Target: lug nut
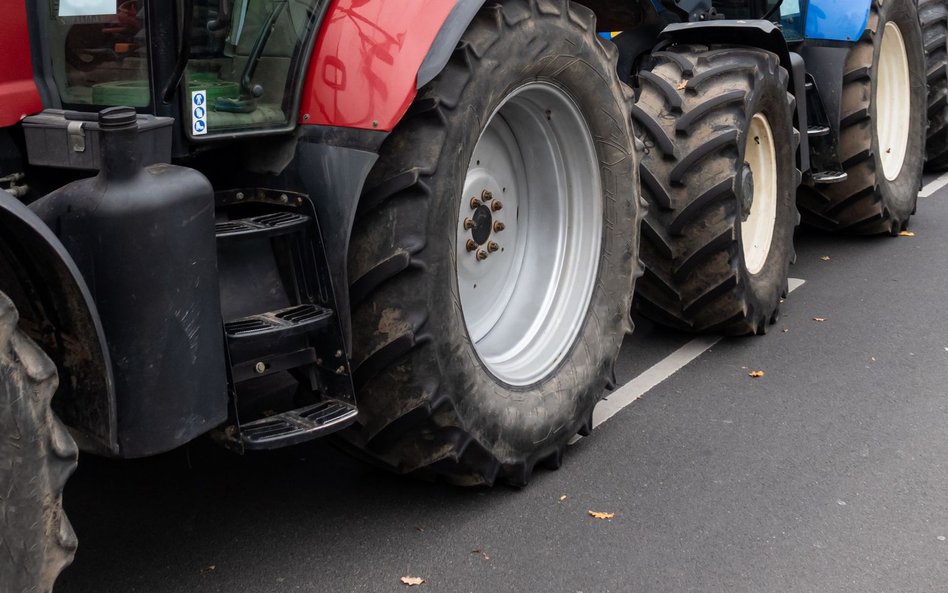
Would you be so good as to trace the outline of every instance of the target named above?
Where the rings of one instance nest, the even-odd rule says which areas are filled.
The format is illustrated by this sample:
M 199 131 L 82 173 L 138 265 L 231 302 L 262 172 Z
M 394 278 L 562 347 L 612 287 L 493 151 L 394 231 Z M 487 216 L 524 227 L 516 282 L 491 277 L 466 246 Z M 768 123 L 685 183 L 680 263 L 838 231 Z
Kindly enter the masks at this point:
M 488 251 L 493 252 L 495 252 L 499 250 L 499 244 L 493 241 L 489 241 L 487 247 L 488 247 Z
M 505 229 L 505 225 L 503 222 L 499 221 L 495 221 L 493 225 L 493 231 L 496 232 L 500 232 L 504 230 Z
M 482 249 L 478 250 L 476 256 L 477 260 L 481 261 L 486 260 L 489 256 L 487 252 Z
M 472 239 L 467 239 L 466 244 L 466 248 L 468 252 L 469 252 L 473 251 L 477 249 L 477 243 Z
M 473 228 L 474 226 L 474 222 L 473 220 L 469 218 L 465 218 L 463 222 L 463 227 L 465 230 L 469 230 Z
M 486 189 L 482 191 L 481 197 L 484 202 L 489 201 L 493 199 L 493 195 L 490 191 Z
M 496 200 L 491 203 L 491 209 L 494 211 L 498 211 L 502 209 L 503 207 L 502 203 L 498 200 Z
M 481 205 L 481 201 L 476 197 L 472 197 L 470 201 L 470 208 L 472 209 L 476 209 Z

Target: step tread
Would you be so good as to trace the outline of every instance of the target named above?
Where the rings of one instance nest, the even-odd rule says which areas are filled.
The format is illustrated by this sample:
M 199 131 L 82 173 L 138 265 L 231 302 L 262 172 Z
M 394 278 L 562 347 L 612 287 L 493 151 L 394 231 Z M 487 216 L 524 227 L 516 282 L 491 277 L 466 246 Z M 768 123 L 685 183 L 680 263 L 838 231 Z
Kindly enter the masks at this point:
M 241 425 L 240 430 L 240 439 L 245 448 L 252 449 L 266 449 L 287 446 L 330 434 L 348 426 L 355 421 L 358 411 L 354 405 L 337 400 L 326 400 L 316 404 L 280 413 Z
M 215 231 L 218 239 L 228 239 L 246 237 L 259 237 L 290 233 L 308 226 L 313 219 L 307 215 L 286 211 L 278 211 L 247 218 L 218 221 L 215 225 Z
M 314 325 L 321 324 L 333 317 L 333 311 L 315 304 L 302 304 L 278 310 L 249 316 L 225 322 L 225 332 L 229 340 L 240 340 L 280 333 L 294 334 L 299 333 Z

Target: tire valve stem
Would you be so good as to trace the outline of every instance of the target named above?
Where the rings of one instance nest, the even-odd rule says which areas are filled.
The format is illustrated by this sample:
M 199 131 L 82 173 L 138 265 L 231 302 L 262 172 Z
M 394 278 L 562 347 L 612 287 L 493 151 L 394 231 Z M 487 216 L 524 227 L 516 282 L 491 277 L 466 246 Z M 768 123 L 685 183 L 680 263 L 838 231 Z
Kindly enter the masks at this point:
M 491 203 L 491 209 L 494 211 L 498 211 L 502 209 L 503 207 L 502 203 L 498 200 L 496 200 Z
M 480 261 L 486 260 L 489 256 L 487 252 L 482 249 L 477 251 L 476 256 L 477 260 Z
M 473 220 L 469 218 L 465 218 L 463 224 L 463 228 L 466 230 L 470 230 L 475 226 Z
M 472 239 L 467 239 L 466 244 L 466 248 L 468 252 L 475 251 L 477 248 L 477 243 Z
M 470 205 L 471 209 L 476 209 L 481 205 L 481 201 L 476 197 L 472 197 L 470 201 Z
M 503 222 L 499 221 L 495 221 L 493 225 L 493 231 L 496 232 L 500 232 L 504 230 L 505 229 L 505 225 Z
M 493 241 L 489 241 L 487 246 L 489 252 L 495 252 L 499 250 L 499 244 Z

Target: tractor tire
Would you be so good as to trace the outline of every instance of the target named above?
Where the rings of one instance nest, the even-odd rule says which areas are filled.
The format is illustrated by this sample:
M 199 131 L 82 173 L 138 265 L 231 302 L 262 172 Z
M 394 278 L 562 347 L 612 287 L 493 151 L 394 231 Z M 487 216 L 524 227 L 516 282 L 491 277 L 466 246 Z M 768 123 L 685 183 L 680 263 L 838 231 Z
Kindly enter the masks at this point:
M 816 191 L 801 192 L 798 203 L 806 223 L 820 229 L 858 234 L 898 233 L 905 229 L 915 209 L 925 155 L 926 104 L 925 61 L 922 33 L 913 0 L 873 0 L 865 32 L 850 50 L 845 62 L 840 112 L 839 155 L 847 178 L 841 182 L 816 186 Z
M 592 410 L 609 382 L 623 337 L 631 331 L 630 308 L 634 279 L 638 274 L 637 229 L 640 218 L 634 148 L 628 115 L 633 93 L 617 80 L 615 48 L 597 37 L 592 11 L 564 0 L 512 0 L 485 4 L 467 30 L 444 71 L 424 88 L 382 147 L 379 160 L 366 182 L 350 246 L 354 378 L 360 421 L 342 438 L 393 472 L 439 477 L 460 485 L 526 484 L 536 463 L 557 467 L 570 437 L 590 431 Z
M 740 47 L 675 46 L 653 54 L 652 68 L 639 72 L 640 95 L 631 113 L 646 149 L 640 167 L 643 191 L 650 208 L 644 222 L 641 254 L 646 269 L 634 300 L 640 313 L 657 322 L 680 330 L 740 335 L 765 332 L 768 322 L 775 322 L 779 301 L 786 295 L 788 267 L 794 258 L 793 233 L 799 219 L 794 197 L 801 177 L 795 165 L 799 135 L 793 126 L 794 99 L 787 91 L 788 75 L 776 55 L 760 49 Z
M 0 581 L 3 591 L 13 593 L 48 593 L 62 570 L 71 563 L 76 547 L 76 537 L 62 507 L 62 492 L 66 481 L 76 467 L 78 449 L 71 436 L 49 407 L 58 385 L 56 367 L 37 345 L 17 329 L 18 314 L 11 300 L 0 292 L 0 518 Z
M 948 7 L 943 0 L 919 0 L 918 11 L 921 26 L 926 58 L 926 68 L 928 87 L 928 128 L 926 142 L 926 152 L 927 168 L 934 170 L 942 170 L 948 167 Z

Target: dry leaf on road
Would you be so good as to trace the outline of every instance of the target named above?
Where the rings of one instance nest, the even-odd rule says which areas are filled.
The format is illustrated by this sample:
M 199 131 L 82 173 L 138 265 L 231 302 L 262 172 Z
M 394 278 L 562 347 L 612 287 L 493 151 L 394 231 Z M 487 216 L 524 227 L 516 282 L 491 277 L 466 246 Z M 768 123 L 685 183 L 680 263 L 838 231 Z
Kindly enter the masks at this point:
M 811 318 L 813 319 L 811 320 L 818 322 L 822 322 L 826 321 L 826 318 L 824 317 L 815 316 Z
M 614 513 L 602 512 L 587 510 L 588 514 L 592 517 L 597 519 L 606 520 L 614 518 L 615 514 Z
M 490 560 L 490 556 L 485 552 L 481 550 L 477 549 L 471 551 L 472 554 L 480 554 L 484 560 Z
M 567 497 L 568 496 L 564 494 L 559 497 L 559 501 L 563 501 L 566 500 Z M 947 348 L 946 350 L 948 350 Z
M 426 581 L 420 577 L 404 576 L 400 579 L 403 584 L 410 586 L 415 586 L 423 584 Z
M 915 233 L 910 231 L 906 231 L 904 230 L 899 232 L 899 236 L 910 237 L 914 237 Z
M 820 257 L 820 259 L 823 261 L 830 261 L 831 259 L 831 257 L 827 255 L 825 255 Z
M 766 374 L 765 373 L 764 371 L 756 370 L 758 371 L 753 371 L 749 373 L 748 372 L 748 376 L 754 378 L 762 377 Z

